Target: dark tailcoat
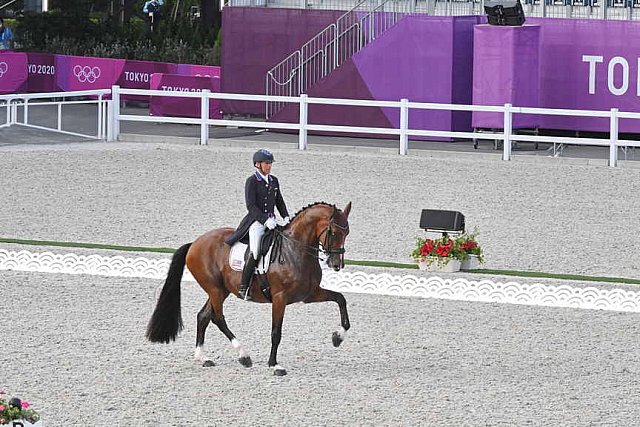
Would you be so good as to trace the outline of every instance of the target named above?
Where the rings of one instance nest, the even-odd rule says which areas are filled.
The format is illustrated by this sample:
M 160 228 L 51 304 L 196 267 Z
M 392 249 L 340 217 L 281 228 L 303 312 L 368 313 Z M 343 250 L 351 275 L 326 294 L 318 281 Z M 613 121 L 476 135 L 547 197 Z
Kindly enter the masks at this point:
M 278 180 L 275 176 L 269 175 L 269 183 L 265 182 L 259 174 L 255 173 L 247 178 L 245 185 L 245 199 L 248 212 L 241 222 L 234 233 L 225 240 L 228 245 L 232 245 L 238 241 L 248 244 L 248 231 L 253 222 L 257 221 L 263 224 L 270 216 L 274 216 L 274 206 L 283 218 L 289 215 L 280 190 Z

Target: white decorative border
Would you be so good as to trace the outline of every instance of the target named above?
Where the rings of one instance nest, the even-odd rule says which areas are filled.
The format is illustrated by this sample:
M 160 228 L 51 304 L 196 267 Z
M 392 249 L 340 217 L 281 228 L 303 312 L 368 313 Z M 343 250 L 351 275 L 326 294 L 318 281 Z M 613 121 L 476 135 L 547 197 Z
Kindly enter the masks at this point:
M 337 272 L 324 270 L 322 287 L 342 292 L 346 292 L 480 302 L 490 302 L 527 305 L 632 312 L 640 312 L 640 292 L 617 289 L 601 289 L 594 287 L 574 287 L 566 285 L 522 284 L 515 282 L 502 283 L 489 280 L 445 279 L 433 276 L 421 277 L 413 275 L 369 274 L 362 272 Z M 164 280 L 170 264 L 170 259 L 126 258 L 122 256 L 78 255 L 70 253 L 66 254 L 55 254 L 50 252 L 34 253 L 27 251 L 11 251 L 0 249 L 0 270 L 5 270 L 128 277 L 137 277 Z M 186 270 L 184 280 L 195 280 Z

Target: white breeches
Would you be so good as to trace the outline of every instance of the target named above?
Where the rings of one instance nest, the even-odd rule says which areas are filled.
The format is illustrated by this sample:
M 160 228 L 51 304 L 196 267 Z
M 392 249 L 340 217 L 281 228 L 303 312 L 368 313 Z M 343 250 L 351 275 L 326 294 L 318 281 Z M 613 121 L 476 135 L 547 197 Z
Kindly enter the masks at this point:
M 253 255 L 254 259 L 258 260 L 257 259 L 259 255 L 260 244 L 263 236 L 265 232 L 265 226 L 257 221 L 255 221 L 250 227 L 248 232 L 249 236 L 249 244 L 250 250 Z

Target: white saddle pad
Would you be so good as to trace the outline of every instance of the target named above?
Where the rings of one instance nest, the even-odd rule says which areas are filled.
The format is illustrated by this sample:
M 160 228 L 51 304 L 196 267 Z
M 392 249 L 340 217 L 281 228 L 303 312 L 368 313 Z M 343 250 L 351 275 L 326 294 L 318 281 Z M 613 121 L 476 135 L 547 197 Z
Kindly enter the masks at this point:
M 242 271 L 244 267 L 244 255 L 247 249 L 247 245 L 240 242 L 236 242 L 231 248 L 228 261 L 231 268 L 236 271 Z M 269 261 L 273 245 L 271 245 L 266 255 L 263 256 L 257 264 L 256 271 L 260 274 L 265 274 L 268 270 L 269 265 Z

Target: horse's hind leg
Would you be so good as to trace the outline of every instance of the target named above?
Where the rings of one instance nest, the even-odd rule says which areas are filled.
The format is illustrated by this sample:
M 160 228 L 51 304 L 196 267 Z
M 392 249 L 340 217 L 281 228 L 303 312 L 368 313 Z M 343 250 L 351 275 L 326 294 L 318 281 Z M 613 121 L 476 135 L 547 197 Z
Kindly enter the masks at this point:
M 208 300 L 199 312 L 197 316 L 197 329 L 195 359 L 199 361 L 206 367 L 215 366 L 214 362 L 206 358 L 203 352 L 203 348 L 205 337 L 205 333 L 210 321 L 212 321 L 212 317 L 213 313 L 211 307 L 210 301 Z
M 341 328 L 338 330 L 333 332 L 332 339 L 333 344 L 336 348 L 343 342 L 346 336 L 346 332 L 350 327 L 349 319 L 345 297 L 340 293 L 318 287 L 312 295 L 303 302 L 308 303 L 332 301 L 337 303 L 339 307 L 341 320 Z
M 238 361 L 245 367 L 252 367 L 252 361 L 249 353 L 245 351 L 240 342 L 229 329 L 226 323 L 223 312 L 223 305 L 224 301 L 228 295 L 225 291 L 225 295 L 215 298 L 209 298 L 212 303 L 212 316 L 211 320 L 229 340 L 233 348 L 238 351 L 239 357 Z

